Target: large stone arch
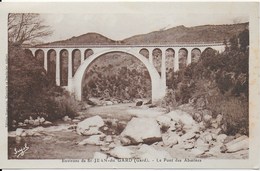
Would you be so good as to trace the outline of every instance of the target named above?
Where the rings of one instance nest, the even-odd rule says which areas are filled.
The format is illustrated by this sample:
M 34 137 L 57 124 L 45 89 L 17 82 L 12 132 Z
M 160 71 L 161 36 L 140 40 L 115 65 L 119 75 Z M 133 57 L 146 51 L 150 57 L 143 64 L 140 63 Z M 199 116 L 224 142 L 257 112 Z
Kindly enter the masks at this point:
M 85 71 L 86 71 L 91 64 L 93 62 L 102 55 L 113 52 L 121 52 L 129 54 L 135 57 L 141 61 L 144 64 L 148 71 L 150 75 L 152 86 L 151 84 L 152 92 L 152 101 L 155 102 L 160 101 L 165 95 L 165 91 L 167 91 L 162 89 L 163 82 L 162 84 L 159 74 L 154 66 L 150 63 L 148 59 L 147 59 L 142 55 L 138 53 L 132 51 L 128 49 L 119 49 L 113 48 L 115 49 L 108 49 L 101 52 L 99 52 L 88 57 L 81 65 L 76 72 L 73 78 L 71 87 L 72 93 L 74 93 L 76 99 L 81 101 L 82 99 L 82 83 L 84 76 Z

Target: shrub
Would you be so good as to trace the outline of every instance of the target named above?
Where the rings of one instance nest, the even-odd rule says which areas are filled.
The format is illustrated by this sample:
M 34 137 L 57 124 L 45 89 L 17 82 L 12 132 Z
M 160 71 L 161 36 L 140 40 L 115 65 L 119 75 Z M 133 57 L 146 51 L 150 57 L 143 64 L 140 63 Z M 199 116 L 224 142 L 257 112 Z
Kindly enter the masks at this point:
M 31 53 L 25 51 L 18 46 L 14 46 L 10 45 L 8 49 L 8 126 L 9 130 L 15 128 L 13 125 L 13 120 L 16 120 L 18 122 L 22 122 L 26 119 L 29 119 L 30 116 L 35 119 L 39 116 L 47 119 L 51 121 L 54 121 L 66 115 L 71 116 L 75 116 L 76 112 L 76 108 L 77 102 L 71 98 L 68 93 L 61 88 L 54 85 L 53 83 L 47 75 L 44 69 L 37 60 L 33 57 Z

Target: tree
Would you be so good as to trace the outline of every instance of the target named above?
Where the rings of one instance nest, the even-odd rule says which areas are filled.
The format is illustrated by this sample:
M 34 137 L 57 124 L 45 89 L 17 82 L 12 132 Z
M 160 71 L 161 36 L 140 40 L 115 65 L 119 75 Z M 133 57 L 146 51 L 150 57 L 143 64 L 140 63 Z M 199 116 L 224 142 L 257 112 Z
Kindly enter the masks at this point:
M 45 20 L 41 19 L 40 14 L 30 13 L 9 13 L 8 16 L 8 42 L 20 45 L 24 43 L 36 43 L 41 38 L 51 35 L 53 31 L 52 30 L 51 31 L 49 26 L 45 25 L 44 26 L 44 21 Z

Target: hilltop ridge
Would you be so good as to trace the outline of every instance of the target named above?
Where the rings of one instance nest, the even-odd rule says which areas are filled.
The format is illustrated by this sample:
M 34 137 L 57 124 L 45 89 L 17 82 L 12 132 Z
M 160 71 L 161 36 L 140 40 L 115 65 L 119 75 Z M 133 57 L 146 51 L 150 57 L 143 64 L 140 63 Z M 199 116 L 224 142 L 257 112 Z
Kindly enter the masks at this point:
M 92 32 L 88 33 L 78 36 L 74 36 L 68 39 L 64 40 L 58 41 L 42 44 L 43 45 L 98 45 L 116 45 L 120 44 L 124 45 L 139 44 L 155 44 L 162 43 L 160 44 L 179 43 L 186 43 L 193 42 L 200 43 L 219 42 L 223 42 L 224 39 L 229 40 L 232 36 L 236 35 L 248 27 L 250 23 L 245 23 L 234 24 L 216 25 L 205 25 L 190 27 L 186 27 L 182 25 L 170 28 L 165 30 L 155 31 L 145 34 L 135 35 L 125 39 L 121 40 L 113 40 L 109 38 L 98 33 Z

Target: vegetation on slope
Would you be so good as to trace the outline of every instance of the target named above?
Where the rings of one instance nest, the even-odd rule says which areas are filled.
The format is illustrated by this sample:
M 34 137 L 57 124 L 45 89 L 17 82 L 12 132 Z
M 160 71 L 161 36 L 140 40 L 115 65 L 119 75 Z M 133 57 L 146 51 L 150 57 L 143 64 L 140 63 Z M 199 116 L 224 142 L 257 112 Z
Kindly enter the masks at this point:
M 201 57 L 198 63 L 194 63 L 174 74 L 172 81 L 173 85 L 170 89 L 168 94 L 166 97 L 166 104 L 171 105 L 178 105 L 187 103 L 191 103 L 202 108 L 212 111 L 213 115 L 223 114 L 226 126 L 225 130 L 227 134 L 233 134 L 238 133 L 249 134 L 248 126 L 249 122 L 248 109 L 248 93 L 249 89 L 248 81 L 249 75 L 248 71 L 249 55 L 248 47 L 249 43 L 249 31 L 246 29 L 237 36 L 232 37 L 230 40 L 231 45 L 221 54 L 214 50 L 208 50 L 202 53 Z
M 43 117 L 49 121 L 53 121 L 67 115 L 72 117 L 76 114 L 77 108 L 77 104 L 70 95 L 61 88 L 55 86 L 51 80 L 46 73 L 44 69 L 36 59 L 32 55 L 30 51 L 24 51 L 21 47 L 10 44 L 8 48 L 8 124 L 9 130 L 15 129 L 18 123 L 30 118 L 30 115 L 34 120 L 38 117 Z

